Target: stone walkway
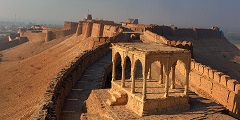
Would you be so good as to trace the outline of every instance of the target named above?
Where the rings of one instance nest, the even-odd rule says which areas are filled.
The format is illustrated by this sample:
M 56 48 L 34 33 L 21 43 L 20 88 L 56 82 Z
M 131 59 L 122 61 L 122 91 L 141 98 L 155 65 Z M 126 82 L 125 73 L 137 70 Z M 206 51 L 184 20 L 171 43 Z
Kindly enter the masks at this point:
M 86 113 L 85 102 L 85 101 L 88 97 L 93 89 L 100 89 L 102 86 L 102 77 L 104 74 L 105 70 L 111 63 L 111 52 L 101 58 L 95 63 L 88 68 L 78 82 L 73 88 L 71 92 L 69 94 L 65 99 L 64 105 L 62 109 L 61 118 L 63 120 L 79 120 L 81 115 L 81 113 Z

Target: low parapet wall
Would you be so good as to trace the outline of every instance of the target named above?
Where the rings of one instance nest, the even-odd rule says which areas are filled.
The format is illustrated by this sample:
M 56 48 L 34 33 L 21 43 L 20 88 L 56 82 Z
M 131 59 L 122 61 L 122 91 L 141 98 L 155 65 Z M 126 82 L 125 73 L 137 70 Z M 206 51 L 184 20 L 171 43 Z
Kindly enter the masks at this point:
M 28 41 L 29 40 L 25 37 L 20 37 L 16 40 L 10 41 L 3 43 L 0 44 L 0 50 L 3 50 L 11 48 L 24 43 Z
M 36 114 L 34 115 L 34 119 L 60 119 L 61 110 L 64 102 L 65 98 L 71 90 L 72 88 L 82 75 L 87 68 L 88 67 L 95 62 L 101 57 L 108 53 L 110 49 L 110 43 L 112 42 L 116 42 L 122 35 L 122 33 L 119 33 L 114 36 L 108 39 L 106 43 L 99 46 L 91 50 L 87 51 L 86 51 L 78 56 L 68 65 L 60 71 L 56 77 L 51 82 L 45 94 L 43 99 L 40 104 L 38 109 L 36 110 Z
M 143 32 L 148 28 L 150 28 L 157 25 L 151 24 L 134 24 L 122 23 L 122 26 L 126 28 L 133 30 L 132 31 L 139 32 Z
M 55 30 L 49 31 L 50 33 L 50 39 L 49 40 L 45 40 L 45 41 L 49 41 L 55 39 L 56 39 L 70 35 L 75 33 L 76 32 L 76 28 L 71 28 L 73 29 L 69 29 Z
M 70 27 L 72 28 L 46 28 L 42 30 L 31 30 L 21 29 L 19 30 L 20 34 L 20 37 L 27 37 L 29 41 L 46 41 L 44 42 L 50 41 L 54 39 L 56 39 L 70 35 L 76 33 L 76 31 L 77 27 L 75 26 Z
M 191 69 L 189 82 L 190 88 L 191 90 L 200 95 L 208 98 L 211 99 L 227 108 L 233 116 L 240 118 L 240 114 L 239 116 L 240 110 L 240 85 L 237 80 L 229 78 L 231 77 L 227 75 L 226 75 L 221 72 L 219 72 L 216 70 L 214 70 L 209 67 L 196 62 L 192 59 L 191 64 Z M 178 62 L 176 67 L 179 71 L 181 74 L 185 75 L 185 72 L 184 63 L 180 62 Z
M 23 31 L 20 35 L 20 37 L 27 37 L 29 41 L 45 41 L 46 33 L 44 33 L 41 31 L 34 31 L 26 30 L 28 31 Z
M 166 37 L 167 36 L 172 36 L 176 38 L 183 38 L 185 37 L 198 39 L 198 38 L 202 39 L 203 38 L 221 38 L 224 36 L 218 27 L 213 27 L 212 29 L 202 28 L 178 28 L 174 26 L 152 26 L 147 29 L 153 32 Z
M 166 39 L 166 38 L 162 36 L 152 32 L 148 30 L 144 32 L 144 36 L 145 36 L 149 39 L 146 41 L 152 41 L 153 42 L 166 44 L 170 45 L 170 41 Z
M 140 38 L 141 39 L 144 41 L 149 42 L 154 42 L 163 44 L 171 46 L 180 48 L 187 49 L 191 51 L 192 59 L 193 57 L 193 46 L 191 42 L 186 41 L 182 41 L 178 40 L 179 41 L 171 40 L 171 41 L 167 39 L 163 36 L 159 35 L 148 30 L 147 29 L 144 33 L 144 36 L 141 35 Z

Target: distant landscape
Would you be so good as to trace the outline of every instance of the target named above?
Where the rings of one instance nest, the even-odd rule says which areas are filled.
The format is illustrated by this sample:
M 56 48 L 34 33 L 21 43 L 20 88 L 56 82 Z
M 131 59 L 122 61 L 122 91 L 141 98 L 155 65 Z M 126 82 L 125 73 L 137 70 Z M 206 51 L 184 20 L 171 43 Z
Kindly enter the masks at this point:
M 240 49 L 240 32 L 227 32 L 226 31 L 225 36 L 229 41 L 235 45 Z

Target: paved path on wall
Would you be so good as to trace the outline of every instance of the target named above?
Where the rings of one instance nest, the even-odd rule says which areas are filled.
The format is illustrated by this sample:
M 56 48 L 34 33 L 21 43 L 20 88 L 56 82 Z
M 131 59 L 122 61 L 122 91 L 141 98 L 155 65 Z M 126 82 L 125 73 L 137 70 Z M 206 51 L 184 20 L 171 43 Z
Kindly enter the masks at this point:
M 100 89 L 102 86 L 102 77 L 104 74 L 105 70 L 111 63 L 111 52 L 108 53 L 108 54 L 101 58 L 95 63 L 89 67 L 87 69 L 84 73 L 83 75 L 65 99 L 64 105 L 62 109 L 61 118 L 61 119 L 66 120 L 79 120 L 81 115 L 81 113 L 86 113 L 85 102 L 85 101 L 88 97 L 93 89 Z

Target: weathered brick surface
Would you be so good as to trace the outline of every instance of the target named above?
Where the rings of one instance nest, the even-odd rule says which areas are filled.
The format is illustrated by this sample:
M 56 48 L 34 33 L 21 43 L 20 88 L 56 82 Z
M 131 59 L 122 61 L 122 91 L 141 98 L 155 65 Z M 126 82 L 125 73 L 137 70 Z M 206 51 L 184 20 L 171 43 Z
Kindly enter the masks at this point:
M 214 83 L 213 86 L 212 92 L 212 96 L 221 104 L 225 106 L 226 106 L 227 101 L 228 97 L 230 91 L 225 87 L 224 86 L 217 83 Z
M 214 81 L 218 82 L 219 84 L 220 82 L 221 76 L 224 74 L 221 72 L 214 72 Z
M 220 84 L 224 85 L 222 86 L 227 86 L 227 82 L 230 78 L 230 76 L 226 75 L 222 75 L 220 80 Z
M 191 72 L 190 75 L 190 84 L 192 84 L 198 87 L 201 86 L 201 76 L 198 74 L 194 72 Z
M 227 88 L 231 91 L 235 91 L 235 86 L 238 82 L 238 81 L 234 79 L 231 79 L 227 81 Z
M 212 88 L 213 84 L 212 81 L 211 81 L 207 78 L 204 76 L 202 77 L 201 78 L 201 84 L 200 88 L 201 88 L 206 92 L 209 94 L 213 93 L 212 92 Z
M 213 80 L 214 80 L 214 73 L 218 71 L 211 69 L 209 69 L 209 78 Z
M 204 68 L 203 72 L 204 70 L 203 75 L 205 75 L 207 77 L 209 77 L 209 72 L 211 68 L 209 67 L 204 66 Z

